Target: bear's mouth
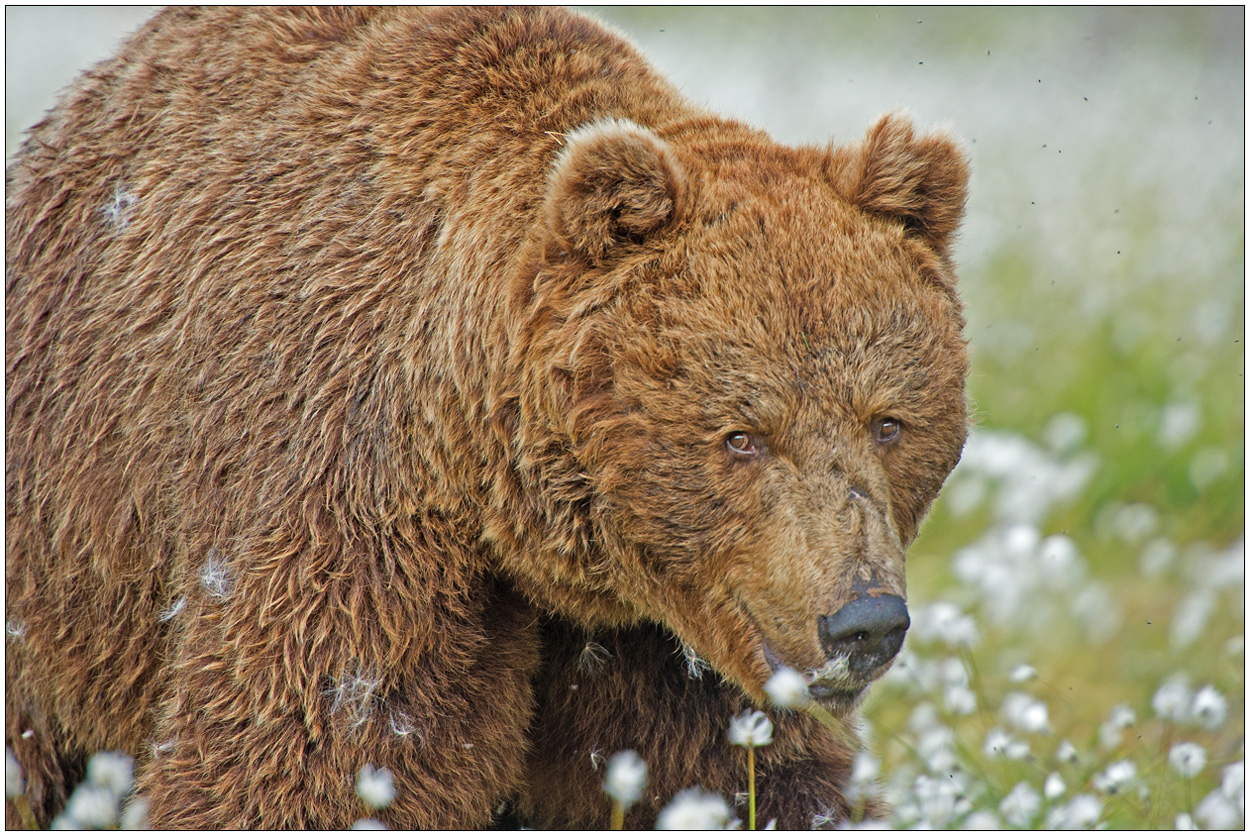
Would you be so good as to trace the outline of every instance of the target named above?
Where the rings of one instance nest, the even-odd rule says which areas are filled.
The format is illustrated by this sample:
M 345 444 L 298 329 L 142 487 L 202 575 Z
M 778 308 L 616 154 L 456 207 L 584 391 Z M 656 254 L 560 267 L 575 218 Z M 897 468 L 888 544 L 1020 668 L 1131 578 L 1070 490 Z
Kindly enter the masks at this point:
M 818 667 L 799 672 L 807 685 L 809 697 L 836 716 L 848 714 L 858 706 L 870 683 L 862 681 L 850 673 L 845 657 L 834 657 Z M 771 673 L 775 674 L 784 668 L 792 668 L 764 641 L 760 641 L 763 655 Z

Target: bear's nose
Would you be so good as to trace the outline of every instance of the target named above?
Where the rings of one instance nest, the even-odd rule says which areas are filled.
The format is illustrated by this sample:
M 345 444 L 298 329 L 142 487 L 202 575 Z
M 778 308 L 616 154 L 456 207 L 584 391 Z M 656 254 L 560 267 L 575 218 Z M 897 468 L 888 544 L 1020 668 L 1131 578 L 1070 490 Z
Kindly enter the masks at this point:
M 856 598 L 831 615 L 818 617 L 818 635 L 827 657 L 845 656 L 851 673 L 865 679 L 871 678 L 874 672 L 892 660 L 900 649 L 910 622 L 905 602 L 901 597 L 889 594 Z

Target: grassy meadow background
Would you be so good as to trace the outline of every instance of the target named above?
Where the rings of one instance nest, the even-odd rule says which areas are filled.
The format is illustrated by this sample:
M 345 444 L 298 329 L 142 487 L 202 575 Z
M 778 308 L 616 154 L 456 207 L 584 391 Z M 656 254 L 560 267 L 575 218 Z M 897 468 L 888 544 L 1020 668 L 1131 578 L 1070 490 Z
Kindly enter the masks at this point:
M 974 170 L 965 228 L 956 250 L 974 360 L 970 385 L 978 422 L 962 461 L 908 559 L 913 629 L 898 665 L 873 691 L 863 713 L 869 752 L 857 765 L 856 792 L 883 794 L 894 804 L 891 826 L 982 827 L 1238 828 L 1244 827 L 1244 309 L 1244 9 L 1209 9 L 670 9 L 630 7 L 593 10 L 630 36 L 691 98 L 768 130 L 779 141 L 797 144 L 855 141 L 883 110 L 906 108 L 921 126 L 946 125 L 965 142 Z M 147 14 L 142 9 L 6 9 L 6 158 L 76 70 L 102 57 Z

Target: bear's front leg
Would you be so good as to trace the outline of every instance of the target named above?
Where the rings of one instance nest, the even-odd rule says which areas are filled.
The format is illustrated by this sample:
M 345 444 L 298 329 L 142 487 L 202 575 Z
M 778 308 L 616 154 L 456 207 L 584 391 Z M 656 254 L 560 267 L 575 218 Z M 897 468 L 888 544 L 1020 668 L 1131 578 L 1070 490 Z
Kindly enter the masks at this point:
M 543 665 L 535 685 L 536 708 L 526 790 L 519 803 L 520 813 L 538 828 L 606 828 L 610 804 L 602 789 L 605 761 L 615 752 L 632 748 L 648 765 L 648 780 L 643 796 L 625 818 L 626 828 L 649 828 L 677 791 L 697 785 L 720 794 L 735 805 L 734 815 L 746 822 L 747 751 L 727 741 L 731 719 L 754 707 L 743 693 L 695 659 L 685 657 L 680 643 L 659 626 L 643 626 L 591 634 L 561 620 L 551 620 L 543 628 Z M 855 751 L 808 717 L 791 712 L 768 711 L 775 725 L 772 744 L 756 749 L 757 827 L 774 818 L 781 829 L 802 829 L 846 819 L 849 812 L 844 793 Z
M 486 826 L 500 800 L 514 794 L 522 775 L 526 730 L 532 711 L 531 679 L 538 660 L 535 620 L 527 605 L 490 581 L 452 596 L 427 594 L 420 620 L 404 623 L 416 592 L 393 580 L 366 590 L 346 579 L 317 586 L 321 594 L 271 600 L 268 609 L 236 589 L 188 603 L 179 618 L 170 685 L 151 749 L 141 765 L 138 792 L 148 799 L 151 825 L 161 829 L 342 829 L 369 815 L 394 829 L 461 829 Z M 368 810 L 355 791 L 358 772 L 367 764 L 391 770 L 395 799 L 382 810 Z

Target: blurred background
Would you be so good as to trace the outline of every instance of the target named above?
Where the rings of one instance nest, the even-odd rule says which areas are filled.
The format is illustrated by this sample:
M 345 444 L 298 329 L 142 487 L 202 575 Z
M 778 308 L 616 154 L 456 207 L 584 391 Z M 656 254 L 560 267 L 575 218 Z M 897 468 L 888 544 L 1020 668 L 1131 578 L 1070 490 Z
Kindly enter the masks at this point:
M 974 169 L 966 222 L 956 250 L 974 360 L 970 387 L 979 423 L 961 463 L 908 559 L 914 625 L 902 660 L 866 704 L 863 792 L 884 792 L 895 804 L 894 824 L 942 826 L 1242 826 L 1244 822 L 1244 207 L 1245 113 L 1244 8 L 793 8 L 593 8 L 592 12 L 628 35 L 688 96 L 721 114 L 748 121 L 790 145 L 853 142 L 885 110 L 906 109 L 921 127 L 945 126 L 964 142 Z M 107 56 L 149 14 L 146 9 L 6 8 L 6 158 L 79 69 Z M 1181 743 L 1202 749 L 1202 762 L 1178 765 Z M 1021 718 L 1024 699 L 1042 707 L 1044 723 Z

